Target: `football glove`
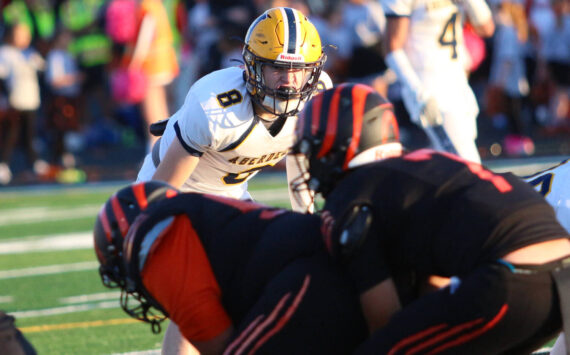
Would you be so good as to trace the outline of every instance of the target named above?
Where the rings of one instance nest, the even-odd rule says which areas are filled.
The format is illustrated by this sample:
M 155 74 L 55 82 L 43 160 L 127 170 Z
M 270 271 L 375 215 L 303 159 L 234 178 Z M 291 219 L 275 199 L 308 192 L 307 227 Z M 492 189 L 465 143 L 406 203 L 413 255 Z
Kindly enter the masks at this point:
M 437 102 L 434 97 L 429 97 L 423 104 L 421 107 L 419 117 L 419 122 L 423 128 L 432 126 L 441 125 L 443 122 L 442 116 L 438 106 Z

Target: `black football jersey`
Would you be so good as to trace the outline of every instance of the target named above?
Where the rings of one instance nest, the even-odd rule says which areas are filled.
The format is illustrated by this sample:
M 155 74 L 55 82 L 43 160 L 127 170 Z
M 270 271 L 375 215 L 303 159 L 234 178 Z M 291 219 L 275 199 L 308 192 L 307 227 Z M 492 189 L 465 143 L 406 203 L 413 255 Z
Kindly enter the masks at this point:
M 419 274 L 448 276 L 465 274 L 479 264 L 500 258 L 509 252 L 533 243 L 565 236 L 565 231 L 557 222 L 552 208 L 528 185 L 512 174 L 495 174 L 478 164 L 467 162 L 456 156 L 422 148 L 398 158 L 388 159 L 360 167 L 347 175 L 327 197 L 324 210 L 330 212 L 334 219 L 333 235 L 340 233 L 344 220 L 356 204 L 368 205 L 372 208 L 373 220 L 368 236 L 380 238 L 379 258 L 383 259 L 386 278 L 392 271 L 410 269 Z
M 320 217 L 316 215 L 306 215 L 282 209 L 269 207 L 258 203 L 204 194 L 186 193 L 152 204 L 142 215 L 148 218 L 139 226 L 136 234 L 138 238 L 142 238 L 159 222 L 172 215 L 187 215 L 204 248 L 217 281 L 222 291 L 223 303 L 232 318 L 240 318 L 258 298 L 266 284 L 287 265 L 297 259 L 311 256 L 324 249 L 320 232 Z

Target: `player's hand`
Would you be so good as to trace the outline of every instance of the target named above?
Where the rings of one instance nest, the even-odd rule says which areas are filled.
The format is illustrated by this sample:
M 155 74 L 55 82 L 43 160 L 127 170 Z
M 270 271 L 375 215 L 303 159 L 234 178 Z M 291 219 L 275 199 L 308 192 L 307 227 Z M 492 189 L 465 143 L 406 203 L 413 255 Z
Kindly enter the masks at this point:
M 432 97 L 429 97 L 423 104 L 421 107 L 419 117 L 419 124 L 423 127 L 428 127 L 437 125 L 441 125 L 443 123 L 443 119 L 436 100 Z

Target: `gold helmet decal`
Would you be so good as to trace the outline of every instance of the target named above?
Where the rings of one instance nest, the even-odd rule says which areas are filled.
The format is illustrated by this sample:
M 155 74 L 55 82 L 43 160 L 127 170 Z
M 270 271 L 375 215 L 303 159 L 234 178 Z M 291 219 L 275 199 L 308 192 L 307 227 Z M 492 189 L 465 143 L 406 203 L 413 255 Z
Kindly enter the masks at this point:
M 255 102 L 261 105 L 266 110 L 276 115 L 293 115 L 300 111 L 305 103 L 316 89 L 317 83 L 326 58 L 322 48 L 320 37 L 314 25 L 299 11 L 292 8 L 280 7 L 268 10 L 256 19 L 251 25 L 246 35 L 243 55 L 246 66 L 246 75 L 247 87 Z M 261 70 L 263 65 L 269 65 L 293 69 L 301 69 L 306 70 L 308 75 L 306 83 L 297 93 L 287 93 L 266 87 Z

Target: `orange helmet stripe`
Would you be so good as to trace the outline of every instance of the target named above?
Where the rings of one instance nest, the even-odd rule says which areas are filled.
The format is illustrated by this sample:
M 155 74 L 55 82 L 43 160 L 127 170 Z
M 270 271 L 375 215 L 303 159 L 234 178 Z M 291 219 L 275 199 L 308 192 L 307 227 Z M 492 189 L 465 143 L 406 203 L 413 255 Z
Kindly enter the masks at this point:
M 111 199 L 111 204 L 113 212 L 117 220 L 118 225 L 122 236 L 125 236 L 128 230 L 129 226 L 124 213 L 118 200 L 117 196 L 113 196 Z
M 327 154 L 333 145 L 337 134 L 338 115 L 340 99 L 340 94 L 345 85 L 339 85 L 335 90 L 333 94 L 329 108 L 326 131 L 321 149 L 317 155 L 317 158 L 321 158 Z
M 351 142 L 348 148 L 345 156 L 345 160 L 343 165 L 343 169 L 347 169 L 349 163 L 354 156 L 358 148 L 362 131 L 362 121 L 365 110 L 368 94 L 372 92 L 372 89 L 368 86 L 357 84 L 352 88 L 352 100 L 353 104 L 352 108 L 353 122 L 353 130 Z
M 140 208 L 142 210 L 146 209 L 148 205 L 148 203 L 144 187 L 144 183 L 141 183 L 133 185 L 132 190 L 133 188 L 133 193 Z
M 105 206 L 103 206 L 99 213 L 99 219 L 101 222 L 103 229 L 105 233 L 106 239 L 110 242 L 112 241 L 111 234 L 111 230 Z
M 311 108 L 312 108 L 311 127 L 311 135 L 316 135 L 319 127 L 320 121 L 320 114 L 322 106 L 323 99 L 323 95 L 319 94 L 312 99 L 312 103 Z

